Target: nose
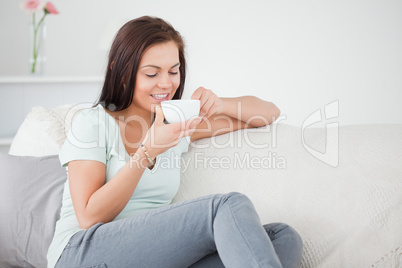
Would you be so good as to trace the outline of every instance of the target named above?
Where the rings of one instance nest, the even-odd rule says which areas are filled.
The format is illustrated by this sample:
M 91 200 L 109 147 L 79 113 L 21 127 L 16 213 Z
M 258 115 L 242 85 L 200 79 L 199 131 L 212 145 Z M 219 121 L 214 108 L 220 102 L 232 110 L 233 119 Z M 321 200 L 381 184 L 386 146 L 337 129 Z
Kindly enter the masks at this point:
M 160 75 L 160 80 L 158 82 L 158 87 L 162 89 L 167 88 L 171 88 L 173 84 L 168 74 L 162 74 L 164 75 Z

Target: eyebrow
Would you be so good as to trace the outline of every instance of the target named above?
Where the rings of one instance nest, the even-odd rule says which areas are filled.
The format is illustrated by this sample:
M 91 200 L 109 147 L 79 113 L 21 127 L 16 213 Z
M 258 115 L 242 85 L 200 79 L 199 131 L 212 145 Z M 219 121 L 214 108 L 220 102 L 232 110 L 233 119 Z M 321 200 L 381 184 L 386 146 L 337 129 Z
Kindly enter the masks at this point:
M 161 69 L 161 67 L 154 65 L 148 64 L 150 65 L 145 65 L 140 68 L 140 69 L 148 67 L 156 68 L 157 69 Z M 180 65 L 180 63 L 177 63 L 170 68 L 171 69 Z

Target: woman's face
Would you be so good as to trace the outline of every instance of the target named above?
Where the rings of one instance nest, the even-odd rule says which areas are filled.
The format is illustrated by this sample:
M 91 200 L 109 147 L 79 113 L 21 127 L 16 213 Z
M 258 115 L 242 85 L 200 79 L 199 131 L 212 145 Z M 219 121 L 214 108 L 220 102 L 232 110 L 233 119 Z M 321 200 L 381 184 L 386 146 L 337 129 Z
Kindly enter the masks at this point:
M 136 78 L 135 90 L 132 104 L 143 109 L 154 112 L 154 106 L 162 101 L 172 99 L 180 83 L 180 75 L 179 68 L 180 64 L 179 59 L 179 53 L 178 48 L 175 42 L 172 41 L 152 46 L 145 51 L 140 62 Z

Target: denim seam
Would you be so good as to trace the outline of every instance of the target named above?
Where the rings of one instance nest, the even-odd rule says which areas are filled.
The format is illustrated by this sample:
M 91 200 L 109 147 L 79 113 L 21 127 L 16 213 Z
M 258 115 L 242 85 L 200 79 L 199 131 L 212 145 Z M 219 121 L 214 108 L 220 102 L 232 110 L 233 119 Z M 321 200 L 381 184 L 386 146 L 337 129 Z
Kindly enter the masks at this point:
M 81 266 L 73 266 L 67 268 L 90 268 L 99 266 L 106 267 L 107 267 L 106 263 L 103 262 L 98 264 L 93 265 Z
M 87 244 L 85 243 L 90 243 L 95 239 L 101 238 L 103 239 L 107 239 L 109 237 L 113 237 L 116 235 L 112 235 L 106 234 L 108 235 L 99 236 L 95 238 L 93 237 L 89 238 L 91 239 L 83 240 L 77 245 L 68 247 L 70 248 L 79 247 L 83 245 L 84 243 Z
M 232 215 L 232 219 L 233 218 L 237 228 L 240 232 L 242 236 L 250 250 L 254 255 L 256 257 L 256 256 L 255 252 L 254 252 L 246 238 L 245 239 L 244 235 L 240 229 L 233 212 L 230 200 L 230 198 L 228 198 L 229 207 Z M 257 258 L 256 258 L 255 257 L 257 264 L 260 266 L 258 267 L 262 267 Z
M 174 209 L 179 208 L 185 205 L 194 203 L 206 200 L 207 199 L 212 199 L 213 197 L 214 196 L 209 196 L 207 197 L 194 200 L 192 200 L 189 202 L 184 203 L 182 204 L 178 204 L 177 206 L 170 208 L 169 209 L 158 212 L 157 212 L 154 214 L 151 215 L 158 215 L 158 214 L 166 212 Z

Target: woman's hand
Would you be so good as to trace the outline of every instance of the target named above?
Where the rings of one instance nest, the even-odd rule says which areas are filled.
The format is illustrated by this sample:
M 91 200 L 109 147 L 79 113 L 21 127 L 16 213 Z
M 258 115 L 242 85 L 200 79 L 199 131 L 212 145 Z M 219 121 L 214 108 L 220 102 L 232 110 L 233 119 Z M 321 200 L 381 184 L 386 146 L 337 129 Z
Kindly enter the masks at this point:
M 192 99 L 200 100 L 200 116 L 204 118 L 202 119 L 208 118 L 212 115 L 222 113 L 224 109 L 224 103 L 221 98 L 218 97 L 213 91 L 206 89 L 203 87 L 199 87 L 193 94 L 191 98 Z
M 191 119 L 187 121 L 177 123 L 167 124 L 164 123 L 164 116 L 162 110 L 160 106 L 155 107 L 156 112 L 155 119 L 151 127 L 148 131 L 144 139 L 143 144 L 147 149 L 151 157 L 156 157 L 156 156 L 177 145 L 182 137 L 188 136 L 192 135 L 195 130 L 197 125 L 201 122 L 201 117 L 196 117 Z

